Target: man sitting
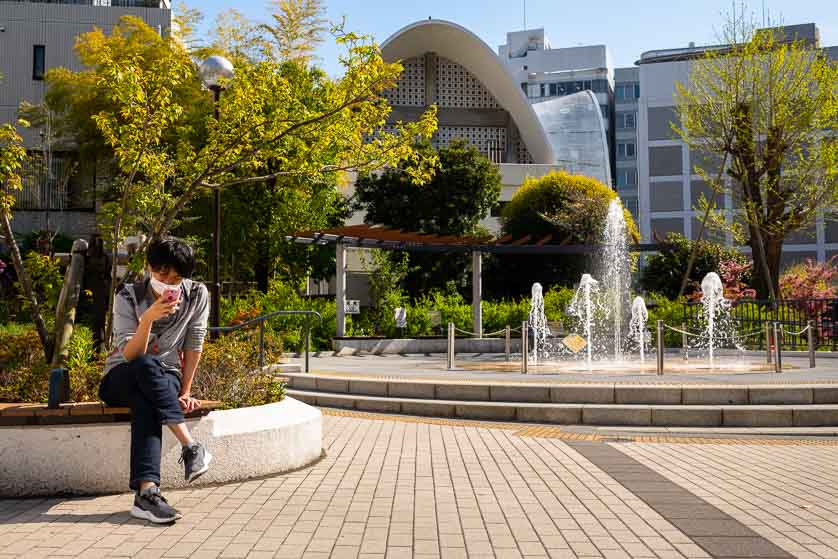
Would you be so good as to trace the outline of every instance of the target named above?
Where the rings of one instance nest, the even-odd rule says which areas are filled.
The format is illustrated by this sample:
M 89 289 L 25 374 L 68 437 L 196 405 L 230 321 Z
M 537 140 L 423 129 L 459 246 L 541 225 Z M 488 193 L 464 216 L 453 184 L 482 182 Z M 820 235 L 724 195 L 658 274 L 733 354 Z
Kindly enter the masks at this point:
M 190 280 L 195 262 L 193 250 L 179 239 L 170 238 L 150 244 L 146 256 L 149 277 L 137 283 L 124 286 L 115 297 L 113 312 L 113 337 L 114 349 L 105 362 L 105 375 L 100 386 L 100 398 L 109 406 L 131 408 L 132 415 L 129 487 L 136 492 L 130 515 L 157 523 L 173 522 L 183 516 L 160 495 L 160 474 L 162 426 L 166 425 L 182 445 L 181 461 L 185 468 L 185 479 L 190 482 L 207 471 L 212 457 L 204 446 L 192 439 L 183 416 L 199 407 L 199 401 L 191 397 L 191 388 L 206 333 L 209 310 L 209 296 L 205 285 Z

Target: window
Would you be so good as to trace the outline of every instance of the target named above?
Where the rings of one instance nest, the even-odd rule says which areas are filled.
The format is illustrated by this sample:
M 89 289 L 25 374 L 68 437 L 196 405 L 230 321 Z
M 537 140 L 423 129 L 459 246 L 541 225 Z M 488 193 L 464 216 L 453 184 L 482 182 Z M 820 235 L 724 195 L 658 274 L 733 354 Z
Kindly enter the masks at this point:
M 617 176 L 617 187 L 627 187 L 636 186 L 637 182 L 637 174 L 636 169 L 618 169 Z
M 585 80 L 583 83 L 583 88 L 586 90 L 592 90 L 592 81 L 590 80 Z
M 561 83 L 560 82 L 557 86 L 558 96 L 563 96 L 567 94 L 567 89 L 565 84 Z
M 540 97 L 546 97 L 545 84 L 542 84 L 544 83 L 540 84 Z
M 627 112 L 625 113 L 616 113 L 616 127 L 619 129 L 635 129 L 636 127 L 635 112 Z
M 528 84 L 525 82 L 520 83 L 522 91 L 525 93 L 526 96 L 528 89 Z
M 632 142 L 627 142 L 625 143 L 617 143 L 617 157 L 620 159 L 636 159 L 635 144 Z
M 629 100 L 638 99 L 640 95 L 639 83 L 626 83 L 615 86 L 615 96 L 617 100 Z
M 32 73 L 33 80 L 43 80 L 46 71 L 45 58 L 45 45 L 34 45 L 33 50 L 33 75 Z
M 550 96 L 557 96 L 558 94 L 558 84 L 554 83 L 550 83 L 552 84 L 549 84 L 549 92 Z
M 609 117 L 609 107 L 606 105 L 600 105 L 603 118 L 607 120 Z

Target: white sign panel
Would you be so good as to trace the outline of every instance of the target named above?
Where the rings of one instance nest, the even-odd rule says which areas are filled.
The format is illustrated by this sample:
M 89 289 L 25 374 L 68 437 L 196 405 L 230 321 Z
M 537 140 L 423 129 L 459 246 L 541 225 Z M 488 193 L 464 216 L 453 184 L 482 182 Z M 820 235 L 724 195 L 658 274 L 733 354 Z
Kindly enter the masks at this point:
M 407 321 L 407 312 L 406 308 L 399 307 L 395 309 L 394 317 L 396 323 L 396 327 L 401 328 L 405 328 Z
M 344 308 L 345 314 L 360 314 L 360 300 L 345 300 Z

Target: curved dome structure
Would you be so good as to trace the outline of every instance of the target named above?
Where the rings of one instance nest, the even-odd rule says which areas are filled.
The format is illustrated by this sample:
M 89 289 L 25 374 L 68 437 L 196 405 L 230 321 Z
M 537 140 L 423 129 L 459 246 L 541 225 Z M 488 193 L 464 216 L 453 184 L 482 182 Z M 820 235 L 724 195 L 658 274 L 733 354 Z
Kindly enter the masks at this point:
M 554 98 L 534 104 L 533 108 L 546 132 L 558 165 L 564 167 L 568 172 L 592 177 L 607 185 L 611 184 L 609 153 L 602 114 L 596 98 L 591 91 L 582 91 L 567 96 Z
M 457 24 L 440 20 L 423 20 L 407 26 L 396 32 L 381 45 L 385 60 L 390 61 L 414 59 L 431 53 L 455 63 L 468 71 L 503 109 L 508 112 L 533 163 L 544 164 L 555 164 L 556 160 L 544 129 L 518 84 L 514 83 L 506 69 L 490 47 L 474 34 Z M 416 95 L 424 96 L 424 90 Z

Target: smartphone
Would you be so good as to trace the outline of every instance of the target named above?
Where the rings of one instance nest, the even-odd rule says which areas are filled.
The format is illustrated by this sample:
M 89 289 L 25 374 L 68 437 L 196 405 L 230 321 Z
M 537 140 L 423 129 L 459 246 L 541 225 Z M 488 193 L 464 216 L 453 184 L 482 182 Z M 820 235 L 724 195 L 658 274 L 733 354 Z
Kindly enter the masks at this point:
M 166 289 L 162 295 L 163 299 L 168 303 L 171 303 L 177 301 L 179 297 L 180 291 L 179 289 Z

